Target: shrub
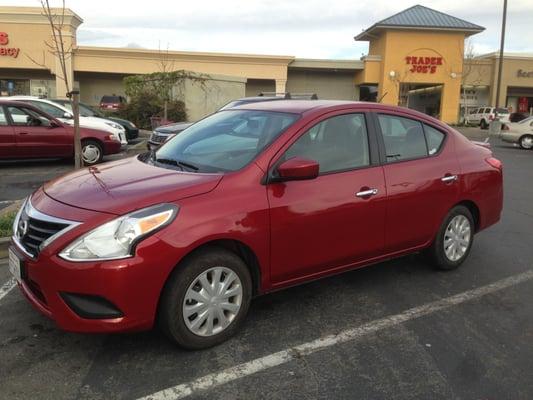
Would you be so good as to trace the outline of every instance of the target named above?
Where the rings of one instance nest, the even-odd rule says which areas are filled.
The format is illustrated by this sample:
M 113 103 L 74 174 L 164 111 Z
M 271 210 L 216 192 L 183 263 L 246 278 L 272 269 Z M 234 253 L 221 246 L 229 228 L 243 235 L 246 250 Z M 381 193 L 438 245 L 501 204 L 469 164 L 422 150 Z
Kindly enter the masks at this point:
M 12 235 L 13 234 L 12 229 L 12 225 L 14 221 L 16 215 L 16 211 L 13 211 L 0 216 L 0 237 L 7 237 Z

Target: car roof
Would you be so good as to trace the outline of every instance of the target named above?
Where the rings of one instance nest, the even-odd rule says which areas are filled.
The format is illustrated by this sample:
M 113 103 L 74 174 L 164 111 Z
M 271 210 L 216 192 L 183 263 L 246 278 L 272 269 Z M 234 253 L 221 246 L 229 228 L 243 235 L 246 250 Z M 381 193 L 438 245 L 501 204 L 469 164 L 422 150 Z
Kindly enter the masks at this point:
M 8 98 L 11 100 L 20 102 L 24 102 L 30 100 L 44 103 L 49 104 L 56 107 L 61 109 L 65 112 L 70 112 L 69 110 L 62 105 L 48 99 L 43 99 L 38 97 L 32 96 L 9 96 Z
M 240 109 L 247 110 L 251 110 L 274 111 L 279 112 L 302 113 L 316 109 L 332 108 L 342 106 L 348 106 L 372 104 L 375 103 L 370 103 L 350 101 L 334 100 L 284 100 L 272 101 L 254 102 L 233 107 L 232 110 Z

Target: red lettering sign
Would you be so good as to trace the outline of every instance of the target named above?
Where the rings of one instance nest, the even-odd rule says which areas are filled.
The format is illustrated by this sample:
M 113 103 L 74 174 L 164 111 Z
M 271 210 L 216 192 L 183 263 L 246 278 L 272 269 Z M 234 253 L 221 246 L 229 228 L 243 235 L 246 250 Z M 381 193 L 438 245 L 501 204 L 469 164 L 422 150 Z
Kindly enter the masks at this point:
M 409 70 L 409 72 L 414 73 L 430 73 L 432 74 L 436 72 L 438 65 L 442 65 L 442 57 L 424 57 L 406 56 L 406 64 L 413 66 Z
M 14 48 L 0 47 L 0 56 L 7 56 L 15 58 L 17 58 L 19 54 L 20 50 L 20 48 Z M 9 37 L 7 33 L 5 32 L 0 32 L 0 46 L 4 46 L 8 44 L 9 44 Z
M 0 32 L 0 45 L 7 45 L 9 42 L 8 34 L 4 32 Z

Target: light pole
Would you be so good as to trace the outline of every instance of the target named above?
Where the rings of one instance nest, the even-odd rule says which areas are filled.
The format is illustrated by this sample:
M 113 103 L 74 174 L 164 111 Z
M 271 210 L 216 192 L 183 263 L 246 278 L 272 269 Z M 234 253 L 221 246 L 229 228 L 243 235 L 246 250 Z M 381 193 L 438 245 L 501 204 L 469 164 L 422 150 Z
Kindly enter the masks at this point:
M 506 24 L 507 4 L 507 0 L 504 0 L 503 9 L 502 25 L 501 36 L 500 48 L 499 53 L 499 63 L 497 79 L 496 94 L 496 103 L 495 105 L 497 109 L 500 105 L 500 96 L 501 84 L 502 74 L 503 62 L 504 50 L 505 36 Z

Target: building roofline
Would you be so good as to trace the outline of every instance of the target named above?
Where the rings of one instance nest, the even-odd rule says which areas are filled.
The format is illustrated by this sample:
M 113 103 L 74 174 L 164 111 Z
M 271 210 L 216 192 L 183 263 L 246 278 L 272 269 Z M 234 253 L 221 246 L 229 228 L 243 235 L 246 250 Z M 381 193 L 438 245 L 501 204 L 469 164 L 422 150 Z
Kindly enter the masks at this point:
M 352 71 L 364 69 L 364 63 L 359 60 L 333 59 L 320 59 L 300 58 L 296 58 L 289 64 L 289 68 L 315 69 L 322 70 L 347 70 Z

